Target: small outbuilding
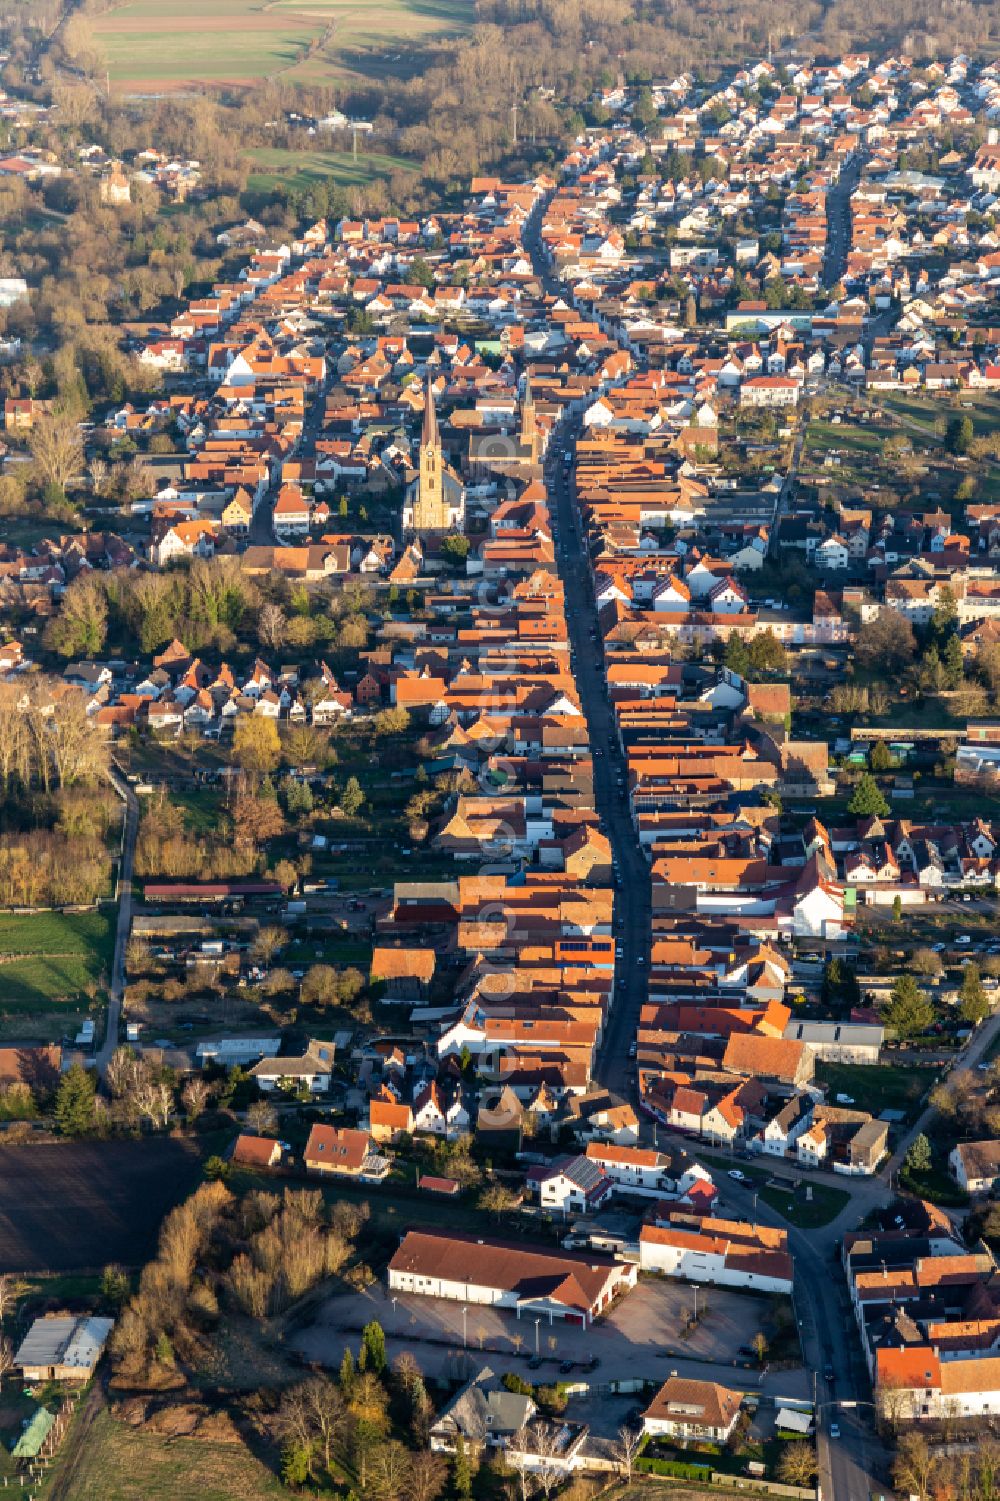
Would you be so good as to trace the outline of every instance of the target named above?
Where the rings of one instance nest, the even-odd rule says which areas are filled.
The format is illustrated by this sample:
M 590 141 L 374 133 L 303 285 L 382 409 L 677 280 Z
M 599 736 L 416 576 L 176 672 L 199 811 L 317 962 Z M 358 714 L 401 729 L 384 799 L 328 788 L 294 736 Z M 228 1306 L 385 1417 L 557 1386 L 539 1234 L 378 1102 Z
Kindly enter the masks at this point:
M 15 1355 L 15 1363 L 26 1381 L 86 1381 L 90 1379 L 100 1359 L 114 1324 L 111 1318 L 91 1316 L 57 1316 L 40 1317 L 34 1321 Z

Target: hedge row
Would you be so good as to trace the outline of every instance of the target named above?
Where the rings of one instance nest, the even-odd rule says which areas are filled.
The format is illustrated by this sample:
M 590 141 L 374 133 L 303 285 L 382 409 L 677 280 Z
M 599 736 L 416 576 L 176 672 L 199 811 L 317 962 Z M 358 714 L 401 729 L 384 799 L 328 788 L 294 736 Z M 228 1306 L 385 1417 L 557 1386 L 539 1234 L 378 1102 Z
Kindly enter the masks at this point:
M 705 1480 L 711 1478 L 712 1466 L 671 1460 L 639 1458 L 635 1464 L 636 1469 L 645 1472 L 692 1480 Z

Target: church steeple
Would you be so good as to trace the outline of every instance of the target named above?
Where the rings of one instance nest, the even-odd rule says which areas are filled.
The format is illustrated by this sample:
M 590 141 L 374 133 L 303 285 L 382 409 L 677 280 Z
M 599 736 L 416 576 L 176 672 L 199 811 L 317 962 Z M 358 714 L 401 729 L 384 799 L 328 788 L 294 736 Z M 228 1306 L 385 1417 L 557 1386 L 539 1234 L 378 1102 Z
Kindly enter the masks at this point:
M 430 446 L 440 446 L 431 374 L 428 372 L 425 389 L 425 405 L 421 441 L 421 449 Z
M 530 380 L 530 375 L 526 372 L 525 379 L 525 385 L 521 408 L 520 438 L 522 446 L 529 451 L 531 463 L 538 463 L 538 435 L 533 397 Z
M 444 531 L 448 529 L 448 511 L 444 494 L 443 457 L 430 374 L 428 374 L 425 392 L 425 404 L 419 454 L 419 470 L 418 487 L 413 516 L 414 529 L 419 533 Z
M 465 523 L 465 495 L 460 480 L 445 464 L 441 438 L 438 425 L 431 375 L 428 371 L 425 387 L 425 401 L 419 447 L 417 468 L 408 485 L 403 512 L 403 528 L 405 534 L 421 537 L 463 530 Z

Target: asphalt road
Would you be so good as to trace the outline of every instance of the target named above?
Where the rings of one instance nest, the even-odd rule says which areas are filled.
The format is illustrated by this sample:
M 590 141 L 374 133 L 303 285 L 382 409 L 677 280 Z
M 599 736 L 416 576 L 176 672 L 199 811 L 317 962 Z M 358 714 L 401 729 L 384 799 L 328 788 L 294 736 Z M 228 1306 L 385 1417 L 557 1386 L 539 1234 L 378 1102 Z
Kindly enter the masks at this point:
M 851 239 L 851 216 L 850 197 L 859 181 L 864 159 L 856 158 L 842 173 L 839 180 L 827 195 L 826 204 L 827 226 L 827 240 L 823 274 L 824 285 L 829 288 L 838 283 L 846 268 L 846 261 Z
M 275 478 L 254 509 L 249 529 L 248 540 L 251 545 L 271 546 L 277 542 L 273 526 L 274 508 L 282 485 L 281 465 L 275 467 Z M 304 453 L 314 454 L 316 439 L 322 431 L 327 384 L 324 380 L 306 406 L 301 438 L 289 454 L 289 458 L 299 457 Z
M 606 690 L 603 659 L 590 566 L 583 547 L 578 512 L 573 500 L 571 464 L 565 454 L 572 454 L 579 431 L 579 418 L 563 422 L 550 439 L 546 476 L 556 533 L 556 559 L 566 598 L 566 612 L 575 681 L 587 722 L 593 757 L 595 805 L 611 847 L 616 870 L 615 937 L 621 956 L 616 956 L 614 997 L 595 1067 L 597 1081 L 620 1095 L 631 1087 L 629 1050 L 636 1034 L 641 1006 L 646 999 L 651 917 L 650 870 L 633 826 L 627 791 L 626 764 Z M 566 291 L 547 268 L 538 232 L 544 207 L 539 206 L 526 223 L 524 237 L 536 274 L 550 294 Z
M 130 931 L 132 910 L 132 888 L 135 848 L 139 819 L 139 804 L 134 790 L 116 766 L 111 765 L 110 776 L 114 788 L 125 804 L 125 821 L 118 886 L 119 906 L 104 1041 L 97 1055 L 98 1072 L 103 1076 L 111 1056 L 119 1041 L 121 1014 L 125 985 L 125 954 Z
M 629 1052 L 647 990 L 651 914 L 650 871 L 631 822 L 623 758 L 606 693 L 590 568 L 583 551 L 572 491 L 571 464 L 566 461 L 579 433 L 579 420 L 566 421 L 551 438 L 546 476 L 557 528 L 556 559 L 566 594 L 567 617 L 575 676 L 594 754 L 595 803 L 611 843 L 621 885 L 615 920 L 622 955 L 616 959 L 616 995 L 594 1073 L 602 1083 L 624 1094 L 631 1086 Z M 839 1406 L 841 1402 L 863 1403 L 869 1399 L 868 1380 L 853 1323 L 845 1279 L 834 1263 L 841 1219 L 857 1223 L 873 1201 L 884 1199 L 885 1184 L 867 1184 L 828 1233 L 797 1231 L 767 1206 L 756 1207 L 752 1190 L 725 1179 L 725 1199 L 734 1212 L 787 1229 L 795 1270 L 795 1304 L 805 1362 L 815 1374 L 819 1476 L 823 1501 L 866 1501 L 882 1487 L 889 1463 L 865 1417 L 871 1409 Z M 840 275 L 849 235 L 849 199 L 860 168 L 855 166 L 838 185 L 832 208 L 835 218 L 828 264 Z M 538 236 L 544 203 L 526 221 L 524 242 L 546 293 L 565 291 L 548 268 Z M 802 448 L 801 433 L 794 448 L 792 463 L 776 504 L 775 522 L 792 491 Z M 830 1421 L 839 1424 L 839 1438 L 830 1437 Z
M 836 1260 L 838 1236 L 833 1226 L 808 1232 L 789 1227 L 781 1215 L 756 1199 L 752 1188 L 721 1178 L 723 1206 L 747 1219 L 787 1230 L 794 1267 L 794 1303 L 804 1360 L 814 1375 L 813 1395 L 817 1408 L 817 1453 L 822 1501 L 865 1501 L 884 1490 L 890 1460 L 871 1427 L 870 1388 L 844 1277 Z M 885 1196 L 878 1186 L 867 1182 L 851 1207 L 851 1216 L 857 1224 L 872 1199 Z M 830 1437 L 831 1422 L 839 1426 L 839 1437 Z M 863 1404 L 857 1407 L 842 1407 L 845 1402 Z

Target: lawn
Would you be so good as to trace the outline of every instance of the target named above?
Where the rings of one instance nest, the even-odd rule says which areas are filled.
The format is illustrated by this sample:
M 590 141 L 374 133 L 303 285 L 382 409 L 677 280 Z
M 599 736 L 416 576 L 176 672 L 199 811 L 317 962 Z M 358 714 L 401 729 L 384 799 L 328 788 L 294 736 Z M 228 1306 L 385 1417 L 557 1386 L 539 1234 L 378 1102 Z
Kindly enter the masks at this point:
M 103 911 L 68 913 L 48 912 L 22 915 L 0 914 L 0 1013 L 30 1012 L 62 1001 L 80 998 L 102 983 L 110 969 L 114 939 L 113 914 Z
M 877 1117 L 885 1108 L 903 1112 L 908 1121 L 915 1119 L 919 1112 L 925 1096 L 938 1077 L 936 1068 L 886 1065 L 867 1066 L 818 1062 L 816 1068 L 816 1082 L 829 1086 L 829 1102 L 835 1105 L 837 1093 L 849 1095 L 858 1109 L 865 1110 Z
M 851 1200 L 850 1192 L 823 1184 L 810 1182 L 808 1175 L 804 1175 L 802 1184 L 797 1191 L 789 1192 L 777 1187 L 764 1187 L 759 1190 L 759 1198 L 776 1210 L 791 1224 L 799 1228 L 812 1229 L 821 1227 L 829 1223 L 839 1215 Z M 806 1185 L 811 1189 L 811 1199 L 806 1198 Z
M 396 170 L 414 170 L 412 163 L 403 158 L 386 154 L 368 153 L 361 148 L 356 159 L 347 151 L 298 151 L 276 148 L 254 148 L 248 154 L 259 167 L 249 178 L 249 186 L 259 191 L 269 191 L 279 185 L 306 191 L 315 183 L 322 180 L 332 180 L 339 186 L 348 187 L 365 184 L 379 177 L 387 177 Z
M 758 1195 L 759 1200 L 766 1203 L 794 1226 L 807 1229 L 819 1228 L 837 1217 L 850 1200 L 849 1192 L 812 1181 L 809 1172 L 798 1174 L 794 1163 L 786 1161 L 781 1162 L 779 1177 L 795 1172 L 801 1178 L 798 1191 L 766 1185 L 776 1174 L 764 1158 L 750 1164 L 740 1161 L 739 1169 Z M 698 1153 L 699 1157 L 707 1164 L 720 1170 L 714 1175 L 722 1188 L 722 1169 L 729 1170 L 734 1159 L 707 1153 Z M 811 1200 L 806 1200 L 806 1186 L 812 1189 Z
M 77 1501 L 176 1501 L 185 1497 L 198 1497 L 198 1501 L 229 1501 L 238 1496 L 241 1501 L 275 1501 L 291 1494 L 280 1482 L 244 1445 L 158 1436 L 117 1423 L 106 1410 L 99 1413 L 87 1433 L 73 1473 L 63 1493 Z M 58 1465 L 55 1472 L 56 1484 L 60 1477 Z
M 92 19 L 95 42 L 112 79 L 132 89 L 176 88 L 193 82 L 238 84 L 278 75 L 318 82 L 362 64 L 372 52 L 405 67 L 412 59 L 414 43 L 463 31 L 472 21 L 472 0 L 219 0 L 209 9 L 194 0 L 129 0 Z
M 199 836 L 212 833 L 218 826 L 224 795 L 221 791 L 213 788 L 195 788 L 173 791 L 171 795 L 171 801 L 183 808 L 185 825 L 191 833 Z
M 973 397 L 964 392 L 958 405 L 954 405 L 947 394 L 936 398 L 929 394 L 921 396 L 915 394 L 895 395 L 885 398 L 885 405 L 907 419 L 932 428 L 939 422 L 945 424 L 957 412 L 971 417 L 976 436 L 986 435 L 994 431 L 1000 421 L 1000 399 L 991 393 Z

